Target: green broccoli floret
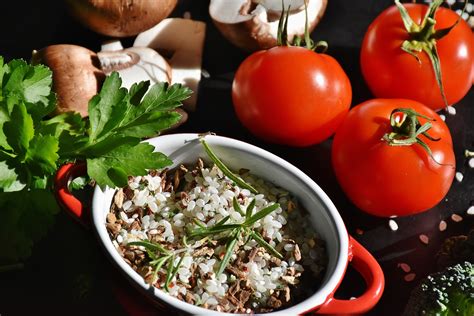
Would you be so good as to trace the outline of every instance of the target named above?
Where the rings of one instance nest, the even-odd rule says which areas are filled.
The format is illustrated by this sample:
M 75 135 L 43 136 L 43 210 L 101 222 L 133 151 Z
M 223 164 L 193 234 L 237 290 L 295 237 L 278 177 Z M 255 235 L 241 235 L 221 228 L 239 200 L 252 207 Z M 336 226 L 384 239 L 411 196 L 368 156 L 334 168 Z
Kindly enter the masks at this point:
M 430 316 L 434 315 L 439 316 L 474 316 L 474 265 L 468 261 L 463 263 L 452 266 L 441 272 L 432 274 L 425 278 L 412 292 L 403 316 L 418 316 L 423 315 Z

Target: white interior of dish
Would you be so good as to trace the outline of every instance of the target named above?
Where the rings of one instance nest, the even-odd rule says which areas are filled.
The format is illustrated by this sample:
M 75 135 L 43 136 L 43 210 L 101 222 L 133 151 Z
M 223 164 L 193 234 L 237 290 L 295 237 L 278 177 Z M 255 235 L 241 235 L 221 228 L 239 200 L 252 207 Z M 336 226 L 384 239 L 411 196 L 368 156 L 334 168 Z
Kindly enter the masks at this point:
M 207 136 L 206 140 L 218 156 L 232 169 L 246 168 L 256 175 L 291 192 L 310 213 L 312 222 L 316 230 L 325 241 L 329 257 L 329 261 L 323 283 L 319 290 L 313 295 L 299 304 L 271 314 L 298 314 L 322 304 L 336 287 L 343 276 L 347 262 L 348 252 L 348 235 L 342 220 L 334 205 L 320 187 L 300 170 L 282 159 L 264 150 L 240 141 L 218 136 Z M 92 214 L 94 226 L 99 236 L 99 240 L 113 260 L 139 288 L 143 289 L 146 294 L 163 301 L 173 307 L 192 314 L 222 314 L 185 303 L 154 287 L 150 292 L 150 285 L 146 284 L 141 276 L 132 269 L 120 256 L 114 247 L 109 237 L 105 226 L 106 216 L 110 208 L 115 190 L 109 188 L 103 191 L 98 186 L 94 193 L 92 208 Z M 174 163 L 171 168 L 183 163 L 189 163 L 194 164 L 198 156 L 208 160 L 197 134 L 176 134 L 163 136 L 149 140 L 159 151 L 167 155 Z

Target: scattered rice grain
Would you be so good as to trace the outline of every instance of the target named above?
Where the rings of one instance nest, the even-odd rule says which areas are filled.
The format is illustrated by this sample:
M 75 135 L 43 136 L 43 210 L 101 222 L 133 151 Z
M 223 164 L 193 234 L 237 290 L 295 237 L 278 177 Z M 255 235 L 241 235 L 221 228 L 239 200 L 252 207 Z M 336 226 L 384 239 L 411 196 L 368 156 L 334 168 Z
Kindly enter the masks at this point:
M 398 229 L 398 224 L 392 219 L 390 219 L 388 223 L 389 226 L 392 231 L 397 231 Z
M 398 266 L 403 272 L 408 273 L 412 270 L 411 269 L 410 265 L 409 265 L 405 263 L 399 263 Z
M 407 282 L 411 282 L 412 281 L 416 278 L 416 274 L 414 273 L 410 273 L 404 276 L 404 280 Z
M 451 220 L 455 222 L 461 222 L 463 219 L 464 218 L 457 214 L 452 214 L 451 216 Z
M 421 234 L 420 236 L 419 234 L 419 239 L 422 243 L 426 245 L 429 244 L 429 237 L 427 235 L 423 234 Z
M 447 222 L 443 220 L 441 220 L 439 224 L 439 231 L 445 231 L 447 228 Z

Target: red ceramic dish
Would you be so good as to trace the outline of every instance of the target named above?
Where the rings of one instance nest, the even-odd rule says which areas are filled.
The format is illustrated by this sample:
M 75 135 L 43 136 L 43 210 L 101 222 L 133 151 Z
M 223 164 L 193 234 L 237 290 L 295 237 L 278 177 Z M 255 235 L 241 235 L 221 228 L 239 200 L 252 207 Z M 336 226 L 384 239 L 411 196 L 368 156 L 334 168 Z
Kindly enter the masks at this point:
M 312 224 L 326 242 L 329 261 L 321 287 L 311 296 L 298 304 L 264 315 L 295 315 L 309 312 L 339 314 L 350 314 L 363 313 L 371 309 L 381 297 L 384 287 L 384 278 L 382 270 L 372 255 L 348 234 L 343 222 L 333 203 L 317 184 L 301 171 L 282 159 L 262 149 L 240 141 L 218 136 L 209 136 L 205 139 L 215 150 L 221 159 L 232 168 L 248 168 L 252 173 L 292 192 L 310 213 Z M 154 301 L 157 305 L 170 307 L 181 312 L 193 314 L 222 315 L 218 312 L 209 310 L 183 302 L 156 288 L 152 287 L 122 259 L 112 244 L 105 227 L 106 218 L 115 190 L 110 188 L 103 190 L 96 186 L 90 211 L 68 191 L 67 184 L 70 179 L 86 172 L 85 165 L 67 164 L 59 170 L 56 177 L 56 195 L 61 205 L 75 218 L 86 225 L 91 225 L 98 236 L 99 241 L 113 262 L 126 276 L 133 285 L 141 290 L 143 294 Z M 149 140 L 157 149 L 170 157 L 176 166 L 182 163 L 192 163 L 199 157 L 206 156 L 196 134 L 176 134 L 159 137 Z M 368 287 L 363 295 L 353 300 L 337 300 L 333 296 L 344 276 L 347 266 L 350 262 L 364 278 Z

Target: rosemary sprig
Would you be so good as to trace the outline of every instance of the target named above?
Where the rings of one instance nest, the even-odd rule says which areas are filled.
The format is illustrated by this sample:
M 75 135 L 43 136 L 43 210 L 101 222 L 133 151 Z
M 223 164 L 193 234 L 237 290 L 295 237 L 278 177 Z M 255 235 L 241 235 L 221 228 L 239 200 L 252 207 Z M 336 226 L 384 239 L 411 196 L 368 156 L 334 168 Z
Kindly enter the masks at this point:
M 247 189 L 251 192 L 258 195 L 258 191 L 253 187 L 249 184 L 244 181 L 241 177 L 231 171 L 216 155 L 207 143 L 202 136 L 200 140 L 205 149 L 206 152 L 211 159 L 214 163 L 224 174 L 226 176 L 237 185 L 242 188 Z
M 164 287 L 165 291 L 169 292 L 169 285 L 173 279 L 176 275 L 179 268 L 184 258 L 184 255 L 182 255 L 176 267 L 174 267 L 175 257 L 175 253 L 171 251 L 166 249 L 160 244 L 145 240 L 141 241 L 129 242 L 126 246 L 140 246 L 144 247 L 146 251 L 148 256 L 151 260 L 149 263 L 150 266 L 154 268 L 151 284 L 153 284 L 156 282 L 158 273 L 165 264 L 168 264 L 167 268 L 167 272 Z M 162 256 L 157 255 L 157 253 L 162 254 Z
M 265 241 L 261 234 L 253 229 L 254 224 L 280 207 L 278 203 L 271 204 L 258 212 L 252 215 L 255 205 L 255 199 L 252 200 L 248 206 L 245 213 L 242 210 L 236 199 L 234 197 L 234 209 L 239 212 L 245 215 L 245 222 L 238 224 L 225 224 L 230 217 L 227 216 L 213 226 L 204 228 L 200 227 L 188 233 L 190 238 L 223 234 L 227 237 L 226 250 L 225 254 L 220 264 L 217 275 L 220 275 L 225 269 L 229 263 L 235 247 L 240 240 L 245 240 L 245 244 L 251 239 L 253 239 L 270 253 L 279 259 L 283 259 L 283 256 L 273 247 L 269 243 Z
M 253 209 L 255 208 L 256 200 L 254 199 L 253 198 L 246 210 L 246 215 L 245 213 L 246 220 L 250 219 L 251 215 L 252 217 Z
M 240 229 L 238 229 L 234 231 L 233 238 L 229 239 L 229 240 L 226 245 L 226 252 L 221 262 L 218 270 L 217 275 L 220 275 L 228 264 L 234 251 L 235 246 L 237 243 L 239 239 Z

